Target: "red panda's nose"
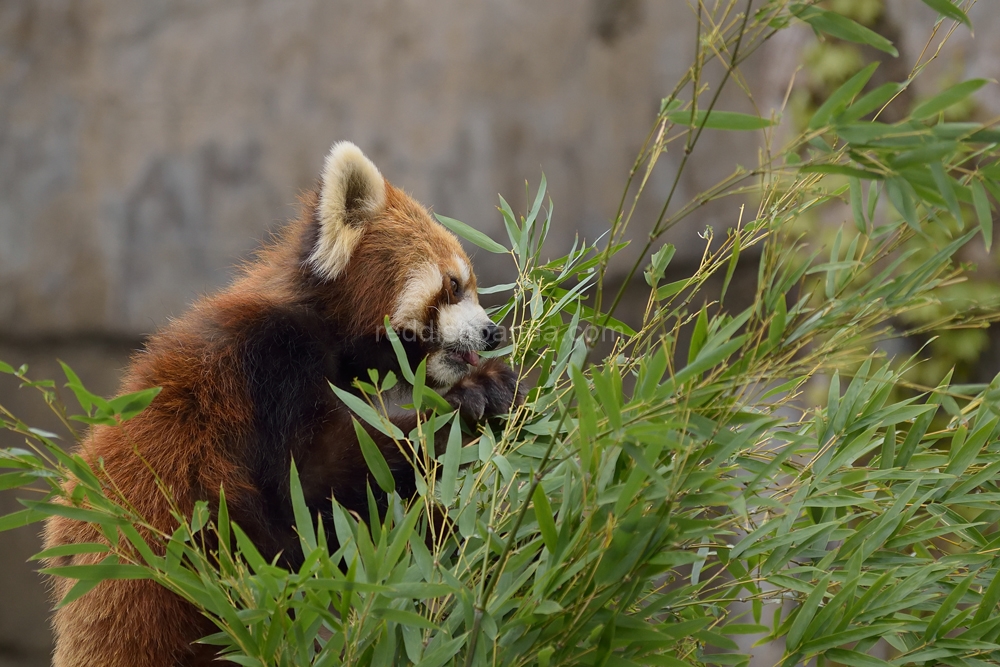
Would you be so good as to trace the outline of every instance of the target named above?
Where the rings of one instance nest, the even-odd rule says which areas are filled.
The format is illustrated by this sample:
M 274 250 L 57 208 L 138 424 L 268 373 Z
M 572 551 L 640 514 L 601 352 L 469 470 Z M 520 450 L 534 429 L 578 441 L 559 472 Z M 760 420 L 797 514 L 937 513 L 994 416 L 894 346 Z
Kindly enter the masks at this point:
M 492 322 L 490 322 L 480 330 L 485 346 L 485 350 L 492 350 L 496 348 L 503 339 L 503 334 L 501 328 Z

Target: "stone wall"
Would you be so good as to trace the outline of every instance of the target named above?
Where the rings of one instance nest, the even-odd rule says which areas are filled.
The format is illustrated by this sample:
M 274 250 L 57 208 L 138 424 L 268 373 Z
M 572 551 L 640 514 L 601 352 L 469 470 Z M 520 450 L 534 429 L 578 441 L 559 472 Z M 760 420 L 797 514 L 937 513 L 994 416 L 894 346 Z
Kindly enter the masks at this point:
M 525 179 L 535 185 L 544 170 L 556 211 L 551 249 L 562 252 L 577 233 L 591 240 L 603 232 L 617 205 L 628 170 L 664 97 L 688 66 L 693 46 L 693 16 L 686 0 L 592 0 L 460 2 L 288 0 L 148 1 L 124 0 L 3 0 L 0 4 L 0 360 L 37 363 L 38 377 L 58 375 L 54 357 L 66 358 L 95 390 L 110 394 L 130 348 L 198 295 L 225 283 L 233 265 L 294 212 L 297 192 L 313 185 L 331 142 L 349 138 L 360 145 L 390 179 L 439 211 L 503 239 L 497 192 L 523 210 Z M 34 528 L 0 535 L 0 665 L 45 665 L 49 648 L 42 585 L 23 561 L 36 547 Z M 744 71 L 764 112 L 779 104 L 811 34 L 802 29 L 782 34 L 747 63 Z M 680 186 L 681 202 L 730 172 L 733 163 L 755 164 L 758 136 L 708 132 Z M 979 3 L 976 41 L 962 28 L 940 75 L 998 77 L 998 15 Z M 913 63 L 934 16 L 917 0 L 889 0 L 884 20 L 897 31 L 902 63 Z M 681 265 L 700 250 L 695 231 L 710 223 L 718 230 L 735 221 L 739 205 L 730 201 L 707 209 L 670 233 Z M 649 228 L 681 155 L 674 150 L 663 158 L 633 229 L 638 239 Z M 0 403 L 46 426 L 37 402 L 9 382 L 0 383 Z M 502 257 L 475 256 L 481 283 L 500 281 L 509 270 Z M 720 107 L 745 112 L 752 108 L 736 87 L 730 87 Z M 989 109 L 1000 109 L 998 86 L 991 86 L 979 98 Z M 14 506 L 10 496 L 0 496 L 0 511 Z

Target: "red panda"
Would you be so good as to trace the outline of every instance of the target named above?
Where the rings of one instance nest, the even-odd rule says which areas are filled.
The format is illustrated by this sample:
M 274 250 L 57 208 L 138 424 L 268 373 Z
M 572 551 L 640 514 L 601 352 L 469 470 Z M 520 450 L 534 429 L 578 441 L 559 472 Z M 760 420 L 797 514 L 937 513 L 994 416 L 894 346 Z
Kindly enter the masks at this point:
M 353 143 L 335 143 L 326 160 L 318 192 L 304 195 L 299 220 L 289 224 L 223 292 L 201 299 L 187 313 L 150 338 L 131 363 L 121 386 L 124 393 L 157 386 L 163 389 L 145 411 L 121 427 L 95 426 L 79 449 L 92 466 L 102 459 L 106 476 L 156 529 L 171 532 L 176 526 L 150 467 L 168 488 L 181 511 L 191 512 L 197 500 L 217 501 L 220 487 L 224 487 L 230 513 L 268 560 L 279 554 L 293 565 L 298 546 L 288 488 L 290 460 L 295 459 L 307 501 L 314 511 L 330 513 L 330 497 L 366 517 L 369 471 L 358 446 L 349 411 L 332 393 L 329 382 L 349 391 L 355 377 L 367 378 L 367 369 L 398 370 L 397 357 L 382 328 L 387 314 L 413 363 L 426 357 L 427 379 L 468 422 L 507 413 L 518 400 L 517 375 L 498 359 L 480 360 L 478 352 L 495 347 L 500 331 L 479 304 L 471 264 L 454 235 L 433 220 L 421 205 L 389 183 Z M 107 581 L 54 613 L 55 667 L 208 665 L 215 652 L 191 643 L 215 629 L 193 607 L 151 581 Z M 52 516 L 45 526 L 45 547 L 104 540 L 94 525 Z M 372 435 L 390 466 L 401 494 L 414 493 L 414 472 L 393 441 L 373 430 Z M 52 558 L 52 565 L 99 563 L 101 553 Z M 405 434 L 416 425 L 416 414 L 392 417 Z M 51 583 L 58 601 L 74 582 L 57 578 Z

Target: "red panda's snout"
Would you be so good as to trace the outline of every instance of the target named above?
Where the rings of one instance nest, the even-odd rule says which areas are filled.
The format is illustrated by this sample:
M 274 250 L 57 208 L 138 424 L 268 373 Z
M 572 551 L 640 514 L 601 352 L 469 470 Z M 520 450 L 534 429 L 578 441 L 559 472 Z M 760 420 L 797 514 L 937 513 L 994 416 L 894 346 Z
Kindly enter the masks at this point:
M 496 339 L 500 330 L 498 326 L 490 320 L 485 311 L 476 300 L 469 298 L 455 303 L 440 305 L 437 310 L 436 325 L 431 329 L 435 339 L 430 342 L 427 363 L 428 375 L 440 386 L 450 386 L 469 373 L 474 367 L 479 365 L 479 352 L 496 347 Z

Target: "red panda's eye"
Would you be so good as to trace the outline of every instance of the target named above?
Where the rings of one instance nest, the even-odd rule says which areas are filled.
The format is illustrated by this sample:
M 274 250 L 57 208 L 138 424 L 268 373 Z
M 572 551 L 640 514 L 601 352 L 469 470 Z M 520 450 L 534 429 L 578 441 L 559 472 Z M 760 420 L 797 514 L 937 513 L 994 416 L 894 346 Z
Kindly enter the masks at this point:
M 457 296 L 460 294 L 460 287 L 458 281 L 454 278 L 450 278 L 450 284 L 452 292 Z

